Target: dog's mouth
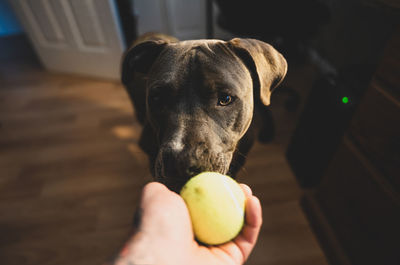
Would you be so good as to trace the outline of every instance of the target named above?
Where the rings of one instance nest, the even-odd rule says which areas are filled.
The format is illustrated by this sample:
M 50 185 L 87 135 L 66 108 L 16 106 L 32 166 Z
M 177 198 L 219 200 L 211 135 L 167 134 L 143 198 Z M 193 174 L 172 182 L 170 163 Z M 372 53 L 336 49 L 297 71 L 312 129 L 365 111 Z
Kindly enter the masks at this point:
M 195 167 L 187 169 L 181 168 L 178 170 L 171 170 L 169 166 L 164 164 L 163 160 L 157 160 L 154 166 L 154 174 L 155 180 L 160 182 L 167 186 L 171 190 L 177 193 L 179 193 L 188 180 L 196 175 L 201 173 L 207 171 L 217 172 L 223 174 L 227 174 L 229 170 L 230 160 L 229 158 L 228 161 L 224 155 L 218 155 L 217 159 L 212 162 Z
M 162 183 L 168 187 L 171 190 L 177 193 L 181 193 L 180 192 L 185 184 L 186 184 L 187 180 L 175 179 L 168 178 L 166 179 L 162 179 L 164 180 L 160 182 Z

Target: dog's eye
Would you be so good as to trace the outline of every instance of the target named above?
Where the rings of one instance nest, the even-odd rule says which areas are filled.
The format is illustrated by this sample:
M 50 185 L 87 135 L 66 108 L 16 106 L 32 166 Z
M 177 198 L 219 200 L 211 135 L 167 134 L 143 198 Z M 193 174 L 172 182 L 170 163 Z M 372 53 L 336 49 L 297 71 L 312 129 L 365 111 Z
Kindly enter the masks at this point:
M 222 106 L 226 106 L 233 102 L 234 98 L 231 96 L 227 94 L 221 94 L 220 96 L 219 94 L 218 101 L 218 105 Z

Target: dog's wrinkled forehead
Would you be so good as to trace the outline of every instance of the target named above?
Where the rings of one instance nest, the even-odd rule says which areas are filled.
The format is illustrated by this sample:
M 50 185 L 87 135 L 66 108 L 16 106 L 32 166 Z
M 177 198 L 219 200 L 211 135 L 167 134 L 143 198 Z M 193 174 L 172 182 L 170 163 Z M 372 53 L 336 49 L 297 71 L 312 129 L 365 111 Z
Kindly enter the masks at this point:
M 192 40 L 188 41 L 183 41 L 169 44 L 163 51 L 158 58 L 150 74 L 150 81 L 156 82 L 169 83 L 176 86 L 183 85 L 176 83 L 185 80 L 189 81 L 194 79 L 198 81 L 204 82 L 211 86 L 225 85 L 233 88 L 247 86 L 251 84 L 250 75 L 247 69 L 239 58 L 227 47 L 225 42 L 218 40 Z
M 224 42 L 220 40 L 208 39 L 202 39 L 200 40 L 192 40 L 182 41 L 174 43 L 171 44 L 175 46 L 181 47 L 184 49 L 189 49 L 199 47 L 203 48 L 208 49 L 211 51 L 212 51 L 212 47 L 216 45 L 214 44 L 221 44 Z

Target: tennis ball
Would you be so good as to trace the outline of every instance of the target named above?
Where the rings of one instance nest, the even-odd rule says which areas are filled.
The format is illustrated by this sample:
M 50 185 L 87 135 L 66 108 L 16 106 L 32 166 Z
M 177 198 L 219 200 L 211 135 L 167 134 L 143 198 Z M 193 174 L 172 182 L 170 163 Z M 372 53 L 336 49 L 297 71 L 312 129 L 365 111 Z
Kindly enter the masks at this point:
M 189 211 L 195 236 L 200 242 L 210 245 L 218 245 L 229 241 L 236 237 L 240 232 L 244 224 L 245 203 L 246 199 L 245 195 L 239 184 L 231 177 L 214 172 L 203 172 L 193 177 L 185 184 L 180 193 L 186 204 Z

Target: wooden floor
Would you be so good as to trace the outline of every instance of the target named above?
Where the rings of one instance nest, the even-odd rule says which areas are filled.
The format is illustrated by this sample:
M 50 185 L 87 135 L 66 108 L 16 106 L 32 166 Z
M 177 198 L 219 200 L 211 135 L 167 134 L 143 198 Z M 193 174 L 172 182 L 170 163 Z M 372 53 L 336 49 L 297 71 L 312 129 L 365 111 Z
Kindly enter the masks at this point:
M 146 159 L 136 144 L 141 129 L 134 119 L 132 107 L 120 83 L 46 72 L 36 65 L 7 62 L 0 65 L 0 264 L 5 265 L 91 265 L 100 264 L 114 253 L 128 235 L 135 207 L 139 199 L 141 187 L 150 180 Z M 249 155 L 247 164 L 241 174 L 239 180 L 249 185 L 262 202 L 264 222 L 258 243 L 247 264 L 258 265 L 323 265 L 327 264 L 322 252 L 299 205 L 300 190 L 284 157 L 284 153 L 297 119 L 298 112 L 288 112 L 283 107 L 286 94 L 276 94 L 272 100 L 272 107 L 276 119 L 277 137 L 270 145 L 256 145 Z

